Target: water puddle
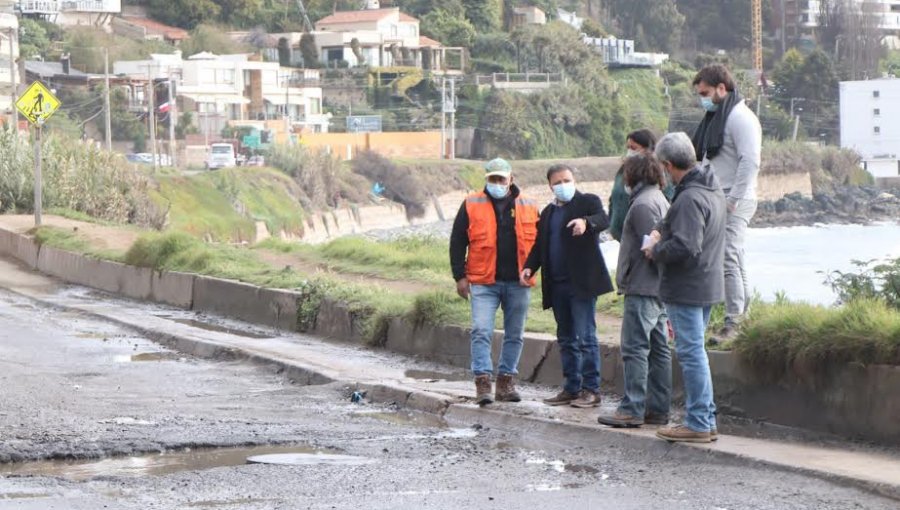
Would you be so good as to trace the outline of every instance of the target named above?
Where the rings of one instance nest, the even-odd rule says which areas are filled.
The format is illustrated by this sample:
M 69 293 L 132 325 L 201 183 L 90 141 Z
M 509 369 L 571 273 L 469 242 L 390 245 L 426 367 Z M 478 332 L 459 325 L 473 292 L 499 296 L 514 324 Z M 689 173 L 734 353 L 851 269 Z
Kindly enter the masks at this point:
M 177 361 L 185 358 L 175 353 L 165 352 L 147 352 L 131 355 L 114 356 L 114 361 L 118 363 L 146 362 Z
M 199 328 L 204 330 L 223 333 L 250 338 L 259 339 L 269 339 L 275 337 L 269 335 L 261 334 L 214 324 L 193 319 L 183 318 L 178 318 L 168 315 L 157 315 L 158 317 L 167 319 L 177 323 Z
M 0 475 L 56 477 L 77 481 L 82 481 L 104 476 L 138 477 L 167 475 L 180 472 L 202 470 L 220 467 L 246 465 L 251 457 L 282 454 L 302 454 L 308 456 L 307 465 L 316 464 L 313 459 L 319 459 L 318 465 L 332 463 L 329 459 L 337 455 L 331 452 L 302 445 L 291 446 L 268 446 L 225 448 L 204 448 L 134 456 L 81 460 L 55 460 L 8 464 L 0 464 Z
M 16 492 L 10 493 L 0 494 L 0 500 L 19 499 L 39 499 L 52 497 L 48 494 L 34 493 Z
M 441 417 L 429 414 L 416 412 L 359 411 L 351 414 L 350 417 L 358 417 L 369 418 L 397 425 L 409 425 L 419 427 L 448 428 L 447 422 Z
M 464 372 L 458 372 L 448 373 L 435 371 L 419 370 L 407 370 L 405 373 L 405 377 L 417 380 L 423 382 L 457 381 L 466 381 L 470 379 L 470 376 Z

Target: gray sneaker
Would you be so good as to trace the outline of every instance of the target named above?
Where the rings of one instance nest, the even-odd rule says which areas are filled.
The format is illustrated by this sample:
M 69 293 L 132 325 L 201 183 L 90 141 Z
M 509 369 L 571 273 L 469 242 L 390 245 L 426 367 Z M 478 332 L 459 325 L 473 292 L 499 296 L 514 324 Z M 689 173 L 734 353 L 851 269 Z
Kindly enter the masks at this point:
M 635 427 L 639 427 L 644 424 L 644 420 L 638 417 L 627 414 L 617 410 L 615 413 L 609 414 L 601 414 L 597 419 L 598 423 L 616 428 Z
M 552 397 L 543 400 L 544 403 L 551 406 L 559 406 L 568 405 L 572 403 L 578 396 L 567 392 L 564 390 Z

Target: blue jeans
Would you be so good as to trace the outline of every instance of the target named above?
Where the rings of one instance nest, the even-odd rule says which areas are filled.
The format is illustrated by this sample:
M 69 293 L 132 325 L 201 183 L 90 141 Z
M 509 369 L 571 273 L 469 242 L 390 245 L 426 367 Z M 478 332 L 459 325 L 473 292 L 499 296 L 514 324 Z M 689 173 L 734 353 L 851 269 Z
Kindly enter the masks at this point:
M 618 408 L 620 413 L 640 418 L 648 414 L 656 416 L 668 416 L 670 410 L 672 378 L 671 353 L 667 341 L 667 315 L 662 303 L 657 298 L 627 294 L 624 298 L 624 312 L 621 335 L 621 349 L 624 366 L 624 396 Z
M 523 337 L 526 317 L 530 299 L 530 287 L 523 287 L 517 282 L 498 282 L 492 285 L 471 285 L 471 309 L 473 325 L 471 335 L 471 370 L 476 375 L 493 374 L 493 364 L 491 355 L 495 321 L 497 309 L 502 307 L 504 320 L 504 337 L 499 360 L 499 374 L 518 375 L 518 366 L 524 341 Z
M 597 393 L 600 388 L 600 370 L 599 347 L 595 319 L 596 298 L 585 299 L 574 296 L 569 283 L 554 283 L 552 287 L 552 307 L 557 326 L 557 336 L 564 378 L 565 378 L 564 391 L 576 396 L 582 389 Z
M 713 386 L 707 353 L 705 349 L 705 332 L 709 319 L 711 307 L 704 307 L 666 303 L 666 307 L 675 333 L 676 350 L 683 374 L 686 413 L 685 424 L 689 429 L 698 432 L 706 432 L 716 428 L 715 414 L 716 410 L 713 394 Z

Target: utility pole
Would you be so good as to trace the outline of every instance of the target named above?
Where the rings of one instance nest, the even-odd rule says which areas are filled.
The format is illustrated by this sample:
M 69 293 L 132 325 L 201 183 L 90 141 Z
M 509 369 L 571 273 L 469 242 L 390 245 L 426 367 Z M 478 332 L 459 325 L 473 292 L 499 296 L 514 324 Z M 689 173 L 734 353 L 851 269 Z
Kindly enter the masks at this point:
M 105 137 L 106 147 L 108 151 L 112 151 L 111 119 L 110 92 L 109 58 L 109 52 L 107 47 L 104 47 L 105 82 L 104 99 L 105 121 Z
M 455 121 L 456 103 L 455 84 L 455 80 L 451 79 L 450 82 L 450 96 L 452 107 L 450 114 L 450 137 L 451 141 L 450 146 L 450 159 L 455 160 L 455 150 L 456 136 Z
M 34 214 L 35 226 L 38 227 L 42 225 L 42 126 L 43 122 L 39 118 L 39 122 L 35 128 L 34 159 Z
M 156 142 L 156 121 L 155 88 L 155 84 L 152 71 L 148 70 L 149 84 L 148 82 L 149 94 L 149 109 L 150 131 L 150 136 L 151 142 L 154 172 L 158 171 L 159 167 L 158 152 Z
M 440 159 L 446 159 L 446 88 L 446 78 L 442 78 L 441 89 L 441 95 L 442 99 L 441 104 L 441 140 Z
M 177 115 L 176 104 L 173 90 L 175 82 L 171 74 L 171 68 L 169 68 L 168 101 L 169 107 L 168 111 L 169 121 L 169 165 L 176 168 L 176 157 L 177 149 L 175 137 L 175 129 L 177 121 Z
M 795 121 L 794 124 L 792 137 L 792 141 L 796 141 L 797 139 L 799 127 L 800 118 L 799 114 L 794 117 Z
M 17 37 L 16 30 L 11 27 L 8 32 L 9 38 L 9 56 L 10 62 L 9 67 L 11 78 L 11 116 L 14 129 L 18 130 L 18 111 L 16 107 L 17 95 L 16 60 L 14 56 L 14 48 Z

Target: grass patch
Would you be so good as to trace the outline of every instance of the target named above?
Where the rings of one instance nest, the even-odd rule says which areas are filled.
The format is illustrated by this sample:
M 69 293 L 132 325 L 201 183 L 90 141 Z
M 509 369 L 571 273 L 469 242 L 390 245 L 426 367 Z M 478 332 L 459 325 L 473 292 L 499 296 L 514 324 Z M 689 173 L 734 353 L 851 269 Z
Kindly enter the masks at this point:
M 276 234 L 282 231 L 298 235 L 303 232 L 305 215 L 298 198 L 301 192 L 292 179 L 277 170 L 262 168 L 243 167 L 226 169 L 192 176 L 163 176 L 158 179 L 158 188 L 154 196 L 156 201 L 169 207 L 169 228 L 189 233 L 195 236 L 216 241 L 254 241 L 256 237 L 256 221 L 263 221 L 271 234 Z
M 94 248 L 87 239 L 72 230 L 49 226 L 42 226 L 28 232 L 33 235 L 35 240 L 39 245 L 52 247 L 63 250 L 83 254 L 95 258 L 115 261 L 119 262 L 123 262 L 123 254 L 113 250 L 102 250 Z
M 802 375 L 809 372 L 808 367 L 815 367 L 815 374 L 824 375 L 822 367 L 850 363 L 900 365 L 900 314 L 879 300 L 860 299 L 835 308 L 799 303 L 756 304 L 733 345 L 737 353 L 753 367 L 773 377 L 779 378 L 793 372 Z

